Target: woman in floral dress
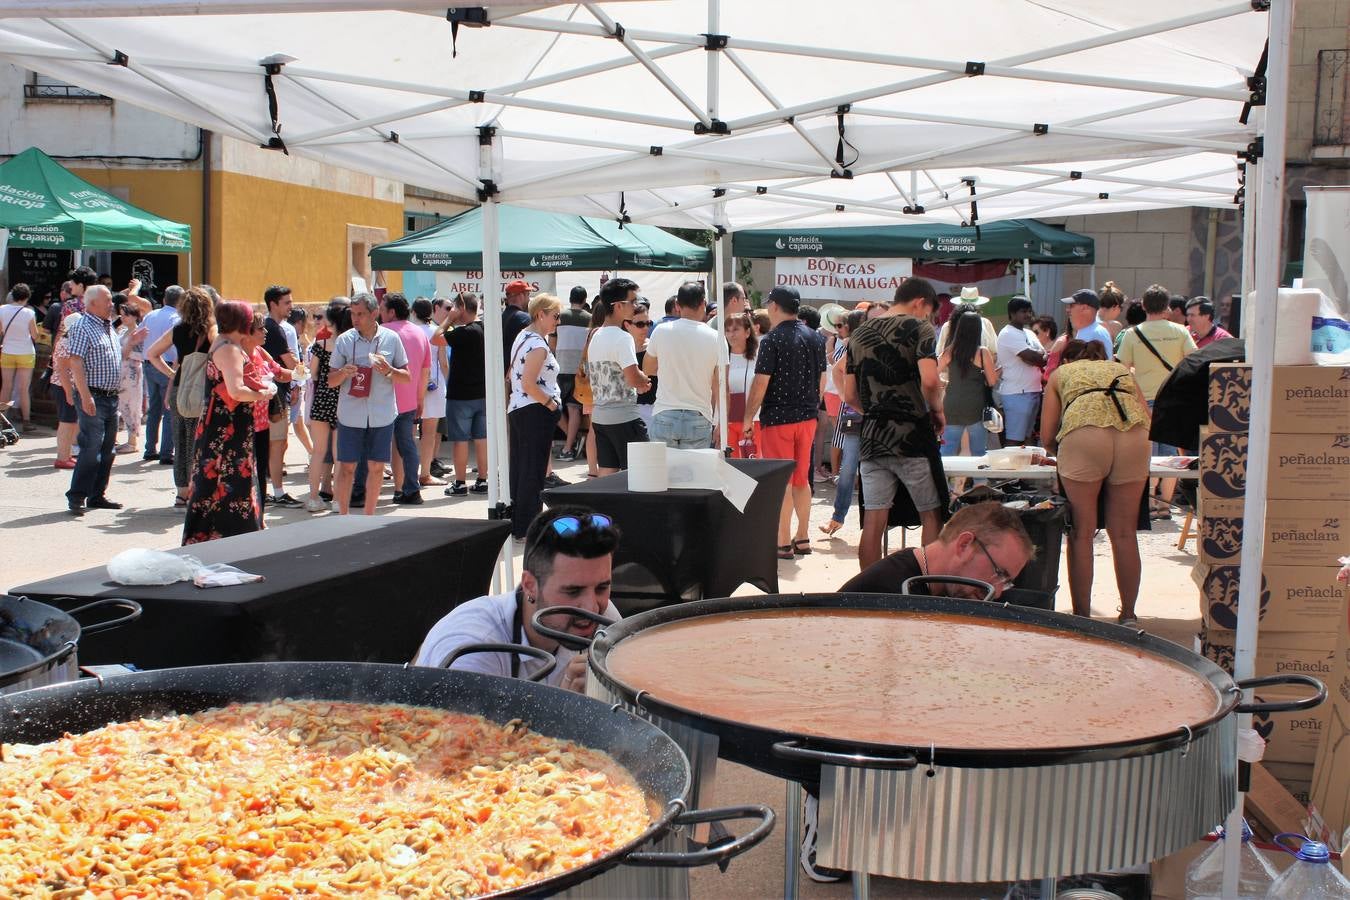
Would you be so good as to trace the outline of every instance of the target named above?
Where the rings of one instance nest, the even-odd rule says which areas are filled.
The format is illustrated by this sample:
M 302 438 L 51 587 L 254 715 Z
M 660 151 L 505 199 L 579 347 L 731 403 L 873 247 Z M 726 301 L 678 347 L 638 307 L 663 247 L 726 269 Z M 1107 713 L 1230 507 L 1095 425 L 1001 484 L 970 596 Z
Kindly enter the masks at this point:
M 255 478 L 254 434 L 255 402 L 265 405 L 277 388 L 270 384 L 249 387 L 245 379 L 249 356 L 242 345 L 252 330 L 254 315 L 251 305 L 240 301 L 223 301 L 215 311 L 219 335 L 212 344 L 206 369 L 208 395 L 205 409 L 198 420 L 195 437 L 195 466 L 191 474 L 183 539 L 184 545 L 260 530 L 263 526 L 261 503 Z

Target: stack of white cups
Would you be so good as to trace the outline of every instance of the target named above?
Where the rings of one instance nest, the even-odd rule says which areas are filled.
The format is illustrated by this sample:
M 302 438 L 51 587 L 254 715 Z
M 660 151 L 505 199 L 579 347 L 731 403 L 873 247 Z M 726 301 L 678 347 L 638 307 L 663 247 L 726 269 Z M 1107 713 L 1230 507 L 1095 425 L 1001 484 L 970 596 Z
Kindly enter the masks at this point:
M 665 492 L 668 488 L 667 447 L 663 442 L 632 442 L 627 445 L 628 457 L 628 468 L 627 473 L 629 490 L 636 492 Z

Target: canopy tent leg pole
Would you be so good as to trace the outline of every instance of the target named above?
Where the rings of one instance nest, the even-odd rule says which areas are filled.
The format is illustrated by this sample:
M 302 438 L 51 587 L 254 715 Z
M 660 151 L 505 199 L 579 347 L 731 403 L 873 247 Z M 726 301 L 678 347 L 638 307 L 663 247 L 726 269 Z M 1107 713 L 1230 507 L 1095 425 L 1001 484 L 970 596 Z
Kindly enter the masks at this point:
M 1257 167 L 1261 183 L 1255 245 L 1255 305 L 1252 331 L 1246 337 L 1252 372 L 1251 407 L 1243 529 L 1246 537 L 1241 548 L 1239 576 L 1238 614 L 1233 675 L 1238 682 L 1253 677 L 1260 601 L 1260 581 L 1266 529 L 1267 491 L 1273 394 L 1272 383 L 1285 185 L 1287 94 L 1293 0 L 1271 0 L 1268 23 L 1267 105 L 1263 109 L 1263 149 Z M 1223 896 L 1236 896 L 1242 841 L 1225 840 Z M 1228 818 L 1228 836 L 1240 836 L 1245 784 L 1239 784 L 1238 802 Z M 1251 728 L 1252 715 L 1239 714 L 1237 724 L 1239 731 Z M 1240 764 L 1240 773 L 1249 767 Z
M 1255 166 L 1249 164 L 1247 168 L 1248 174 L 1244 189 L 1244 200 L 1242 208 L 1243 224 L 1243 238 L 1240 298 L 1241 304 L 1234 334 L 1245 339 L 1250 334 L 1254 311 L 1252 294 L 1255 289 L 1255 260 L 1257 212 L 1260 203 L 1261 187 L 1259 174 Z
M 729 348 L 725 339 L 726 312 L 726 299 L 721 287 L 730 233 L 724 230 L 725 214 L 725 203 L 715 205 L 714 221 L 717 232 L 714 237 L 713 272 L 709 288 L 717 299 L 718 311 L 716 321 L 723 332 L 723 339 L 718 341 L 719 367 L 717 406 L 717 423 L 720 447 L 725 455 L 729 450 L 729 395 L 728 386 Z
M 499 307 L 500 268 L 499 249 L 499 207 L 492 195 L 483 198 L 482 232 L 483 294 L 481 306 L 484 329 L 488 434 L 486 467 L 487 471 L 489 517 L 496 519 L 510 509 L 509 467 L 503 346 L 502 318 Z M 494 575 L 493 589 L 496 594 L 512 589 L 515 583 L 513 571 L 513 543 L 506 541 Z M 480 148 L 480 166 L 486 184 L 494 183 L 491 166 L 492 147 L 490 140 Z M 477 460 L 481 470 L 485 461 Z
M 1023 293 L 1027 300 L 1031 300 L 1031 287 L 1030 266 L 1029 259 L 1024 258 L 1022 261 L 1023 289 Z

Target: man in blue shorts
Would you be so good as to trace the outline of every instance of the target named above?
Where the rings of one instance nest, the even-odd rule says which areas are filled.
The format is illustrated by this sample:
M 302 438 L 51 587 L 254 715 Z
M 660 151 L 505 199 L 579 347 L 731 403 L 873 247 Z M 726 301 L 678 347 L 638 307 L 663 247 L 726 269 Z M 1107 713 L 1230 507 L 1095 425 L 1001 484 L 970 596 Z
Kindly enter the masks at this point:
M 394 332 L 378 324 L 378 301 L 369 293 L 358 293 L 351 301 L 352 328 L 338 337 L 331 357 L 329 386 L 339 390 L 335 493 L 341 514 L 348 514 L 357 462 L 364 458 L 368 463 L 365 491 L 364 512 L 373 516 L 382 484 L 384 465 L 390 461 L 395 420 L 398 414 L 394 383 L 408 381 L 407 358 L 402 342 Z

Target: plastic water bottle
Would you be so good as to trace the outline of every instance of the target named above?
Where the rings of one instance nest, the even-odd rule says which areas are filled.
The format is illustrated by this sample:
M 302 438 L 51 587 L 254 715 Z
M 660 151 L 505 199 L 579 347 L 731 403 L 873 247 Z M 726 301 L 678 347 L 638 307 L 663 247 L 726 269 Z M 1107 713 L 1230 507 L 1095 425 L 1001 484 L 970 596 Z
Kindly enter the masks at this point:
M 1304 842 L 1296 852 L 1285 848 L 1295 856 L 1297 861 L 1273 882 L 1266 897 L 1272 900 L 1350 900 L 1350 880 L 1331 864 L 1329 849 L 1325 843 L 1309 840 L 1301 835 L 1280 834 L 1274 841 L 1284 847 L 1282 838 L 1297 837 Z
M 1220 900 L 1223 896 L 1223 878 L 1225 838 L 1224 829 L 1219 828 L 1219 838 L 1188 866 L 1186 884 L 1186 900 Z M 1240 900 L 1264 900 L 1278 874 L 1271 862 L 1251 843 L 1252 833 L 1244 819 L 1240 855 L 1238 888 L 1236 896 Z

